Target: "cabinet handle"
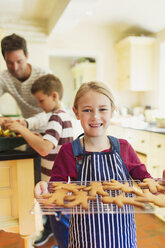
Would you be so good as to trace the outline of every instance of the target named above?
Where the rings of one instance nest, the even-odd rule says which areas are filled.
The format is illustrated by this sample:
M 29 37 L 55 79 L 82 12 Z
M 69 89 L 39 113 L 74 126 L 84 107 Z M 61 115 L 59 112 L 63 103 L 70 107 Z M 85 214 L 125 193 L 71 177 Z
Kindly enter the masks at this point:
M 159 165 L 155 165 L 151 168 L 155 169 L 159 168 Z
M 157 148 L 161 148 L 162 146 L 163 145 L 159 144 L 158 143 Z

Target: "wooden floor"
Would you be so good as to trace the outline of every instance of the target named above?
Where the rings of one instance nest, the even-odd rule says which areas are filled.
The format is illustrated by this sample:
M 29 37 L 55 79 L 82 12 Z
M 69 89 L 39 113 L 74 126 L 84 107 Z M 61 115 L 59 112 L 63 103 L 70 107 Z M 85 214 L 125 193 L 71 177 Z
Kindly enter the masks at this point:
M 154 215 L 144 214 L 136 214 L 136 218 L 137 236 L 137 240 L 138 248 L 165 248 L 165 222 L 162 221 Z
M 148 214 L 136 214 L 137 237 L 138 243 L 138 248 L 165 248 L 165 222 L 159 220 L 156 216 Z M 7 233 L 3 231 L 0 231 L 0 248 L 24 248 L 23 241 L 20 237 L 20 235 L 18 234 L 11 233 Z M 39 247 L 42 248 L 52 248 L 53 245 L 55 245 L 55 241 L 53 237 L 44 245 Z

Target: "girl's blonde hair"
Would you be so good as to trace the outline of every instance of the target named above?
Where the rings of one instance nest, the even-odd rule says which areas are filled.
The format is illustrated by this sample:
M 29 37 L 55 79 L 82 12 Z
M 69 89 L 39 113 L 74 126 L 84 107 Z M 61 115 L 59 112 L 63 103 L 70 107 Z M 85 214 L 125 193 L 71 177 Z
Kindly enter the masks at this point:
M 111 103 L 112 114 L 115 109 L 115 105 L 113 96 L 109 88 L 104 84 L 100 82 L 96 82 L 92 81 L 91 82 L 85 83 L 83 83 L 80 87 L 77 92 L 74 100 L 73 106 L 76 110 L 78 107 L 78 102 L 81 97 L 85 95 L 88 91 L 92 90 L 96 92 L 104 95 L 108 97 Z

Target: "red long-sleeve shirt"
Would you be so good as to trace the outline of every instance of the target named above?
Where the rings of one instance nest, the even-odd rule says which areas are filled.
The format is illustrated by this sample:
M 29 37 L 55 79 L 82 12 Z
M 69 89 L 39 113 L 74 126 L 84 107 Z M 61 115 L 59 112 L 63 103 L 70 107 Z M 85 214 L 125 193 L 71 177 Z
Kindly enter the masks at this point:
M 67 143 L 62 146 L 57 156 L 52 169 L 50 182 L 51 181 L 67 181 L 68 179 L 68 175 L 71 179 L 75 179 L 77 178 L 77 174 L 76 161 L 73 154 L 72 145 L 71 143 Z M 120 147 L 120 154 L 131 177 L 136 180 L 138 179 L 151 178 L 151 175 L 147 172 L 146 167 L 140 160 L 131 145 L 127 141 L 123 139 L 119 139 Z M 106 150 L 102 152 L 106 152 L 111 150 Z

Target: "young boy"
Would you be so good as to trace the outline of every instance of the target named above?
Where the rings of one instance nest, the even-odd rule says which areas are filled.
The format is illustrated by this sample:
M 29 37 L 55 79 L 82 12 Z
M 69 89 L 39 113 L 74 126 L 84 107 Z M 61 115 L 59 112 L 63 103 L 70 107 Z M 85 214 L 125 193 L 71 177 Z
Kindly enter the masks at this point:
M 31 89 L 32 93 L 36 99 L 39 106 L 47 113 L 52 112 L 52 115 L 51 115 L 47 125 L 47 128 L 43 136 L 39 136 L 30 131 L 30 130 L 19 123 L 20 122 L 15 121 L 6 124 L 6 127 L 11 130 L 21 134 L 30 146 L 35 150 L 42 156 L 41 163 L 41 179 L 48 182 L 50 178 L 51 174 L 51 170 L 55 159 L 58 152 L 61 146 L 65 143 L 72 142 L 73 138 L 73 130 L 71 121 L 71 117 L 62 109 L 61 105 L 61 101 L 63 94 L 63 87 L 61 82 L 58 78 L 51 74 L 48 74 L 41 77 L 34 82 Z M 36 247 L 42 245 L 49 239 L 49 237 L 53 235 L 50 226 L 48 217 L 42 233 L 42 237 L 34 243 Z

